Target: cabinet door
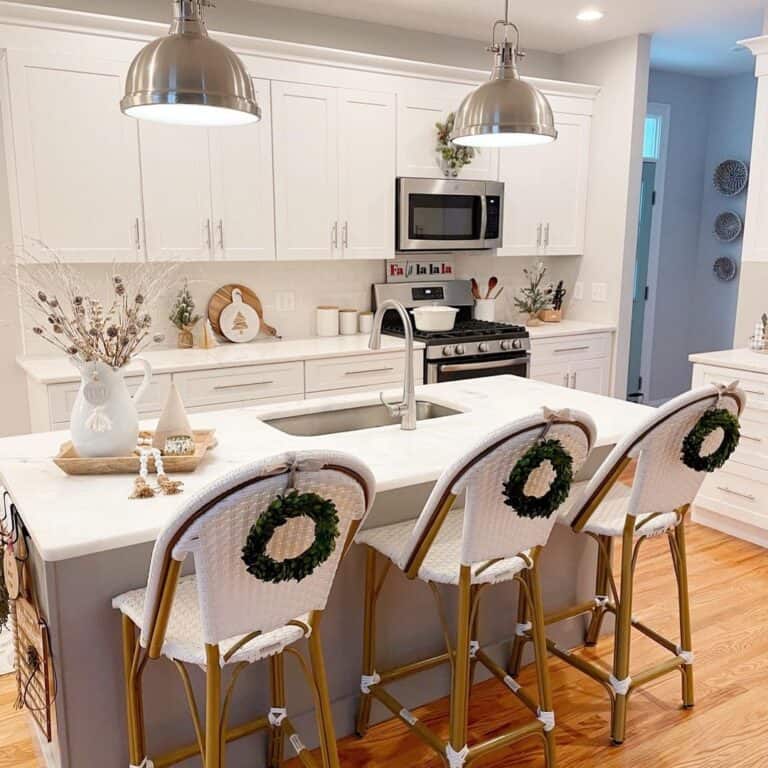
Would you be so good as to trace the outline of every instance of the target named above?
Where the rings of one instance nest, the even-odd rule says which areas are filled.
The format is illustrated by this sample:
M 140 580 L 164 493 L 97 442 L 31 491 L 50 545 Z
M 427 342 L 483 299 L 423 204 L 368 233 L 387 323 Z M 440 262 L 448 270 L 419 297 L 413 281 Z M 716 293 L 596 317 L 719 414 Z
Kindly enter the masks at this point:
M 159 124 L 143 121 L 140 125 L 140 137 L 147 251 L 149 260 L 168 261 L 206 260 L 212 258 L 213 224 L 211 216 L 211 187 L 208 128 Z
M 337 90 L 329 87 L 278 82 L 272 82 L 277 259 L 287 260 L 327 259 L 340 255 L 341 236 L 338 220 L 338 167 Z
M 396 128 L 395 95 L 342 90 L 339 94 L 339 191 L 341 238 L 344 258 L 353 259 L 385 259 L 394 257 L 395 221 Z
M 544 250 L 547 255 L 576 255 L 583 254 L 586 208 L 591 118 L 587 116 L 556 114 L 555 119 L 558 135 L 557 141 L 543 147 L 542 159 L 538 177 L 543 185 L 542 210 L 541 217 L 545 223 L 544 236 Z
M 552 363 L 541 365 L 533 365 L 530 374 L 531 379 L 565 387 L 570 387 L 570 369 L 567 363 L 563 362 L 562 364 Z
M 8 55 L 13 133 L 13 157 L 16 167 L 14 183 L 18 184 L 20 231 L 16 235 L 36 257 L 46 259 L 40 243 L 58 253 L 62 260 L 94 262 L 133 261 L 140 257 L 141 235 L 140 229 L 141 207 L 137 122 L 121 114 L 118 104 L 123 93 L 125 64 L 49 54 L 10 51 Z
M 212 203 L 215 241 L 214 254 L 216 259 L 229 260 L 274 260 L 275 254 L 271 117 L 269 80 L 252 79 L 257 100 L 262 112 L 261 122 L 247 126 L 210 129 Z
M 571 387 L 579 390 L 604 395 L 608 394 L 608 378 L 609 374 L 608 365 L 608 360 L 604 358 L 603 359 L 580 361 L 575 361 L 570 364 L 571 377 L 570 382 Z
M 543 197 L 540 187 L 543 183 L 540 168 L 546 146 L 507 148 L 499 150 L 499 180 L 504 183 L 503 246 L 498 251 L 499 256 L 530 256 L 540 253 L 543 233 Z

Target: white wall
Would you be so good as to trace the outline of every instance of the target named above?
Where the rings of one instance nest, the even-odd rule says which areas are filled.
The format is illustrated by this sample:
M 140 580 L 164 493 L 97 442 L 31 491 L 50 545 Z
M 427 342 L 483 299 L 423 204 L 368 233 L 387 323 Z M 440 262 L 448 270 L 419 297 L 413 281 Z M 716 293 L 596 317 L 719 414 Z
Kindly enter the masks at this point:
M 472 68 L 490 68 L 492 61 L 484 40 L 473 40 L 367 22 L 324 15 L 243 0 L 220 0 L 216 8 L 208 9 L 207 14 L 210 29 L 269 39 L 301 43 L 420 61 Z M 24 0 L 24 5 L 36 5 L 159 22 L 169 22 L 171 11 L 171 0 L 135 0 L 117 3 L 112 0 Z M 525 75 L 556 79 L 560 78 L 561 57 L 557 54 L 529 50 L 521 69 Z M 489 11 L 489 36 L 491 23 L 494 11 Z
M 571 302 L 569 312 L 570 318 L 617 323 L 612 390 L 617 396 L 625 396 L 629 350 L 633 273 L 636 247 L 641 170 L 643 126 L 647 99 L 650 41 L 646 35 L 620 39 L 563 55 L 563 79 L 591 83 L 601 86 L 593 117 L 585 254 L 581 261 L 578 278 L 584 285 L 584 300 Z M 592 283 L 606 283 L 608 290 L 606 303 L 591 300 Z

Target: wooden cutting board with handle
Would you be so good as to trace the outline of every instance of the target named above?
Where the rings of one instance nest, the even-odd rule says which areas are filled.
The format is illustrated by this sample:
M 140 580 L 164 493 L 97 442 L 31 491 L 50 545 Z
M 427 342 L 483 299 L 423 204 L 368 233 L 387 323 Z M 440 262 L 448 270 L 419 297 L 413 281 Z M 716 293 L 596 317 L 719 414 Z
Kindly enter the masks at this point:
M 216 333 L 223 336 L 220 325 L 221 312 L 232 302 L 232 292 L 236 289 L 240 290 L 244 303 L 253 308 L 258 315 L 261 322 L 261 330 L 267 335 L 279 338 L 276 329 L 265 322 L 263 316 L 263 308 L 259 297 L 248 287 L 238 284 L 227 284 L 216 291 L 209 301 L 207 312 L 212 327 Z

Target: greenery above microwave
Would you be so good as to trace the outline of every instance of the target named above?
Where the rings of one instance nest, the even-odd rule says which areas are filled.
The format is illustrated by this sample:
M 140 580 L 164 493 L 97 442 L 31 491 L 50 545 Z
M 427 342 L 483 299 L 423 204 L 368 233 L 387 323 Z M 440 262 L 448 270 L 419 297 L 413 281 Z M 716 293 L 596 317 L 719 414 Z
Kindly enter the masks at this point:
M 450 136 L 453 130 L 455 118 L 455 112 L 450 112 L 444 123 L 436 122 L 437 136 L 437 144 L 436 151 L 440 153 L 443 164 L 443 169 L 446 176 L 458 177 L 459 171 L 466 165 L 470 165 L 475 156 L 475 152 L 480 151 L 468 146 L 460 146 L 450 141 Z

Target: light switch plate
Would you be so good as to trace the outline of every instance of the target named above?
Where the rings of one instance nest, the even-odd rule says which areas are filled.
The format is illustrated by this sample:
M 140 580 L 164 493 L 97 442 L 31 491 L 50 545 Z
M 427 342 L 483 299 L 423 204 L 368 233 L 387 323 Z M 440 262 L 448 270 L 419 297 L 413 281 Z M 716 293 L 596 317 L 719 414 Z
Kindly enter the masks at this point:
M 277 312 L 290 312 L 295 311 L 295 293 L 292 291 L 281 291 L 275 293 L 275 307 Z
M 597 302 L 607 302 L 608 298 L 608 288 L 606 283 L 592 283 L 592 301 Z
M 574 287 L 573 298 L 576 300 L 583 300 L 583 281 L 576 281 Z

